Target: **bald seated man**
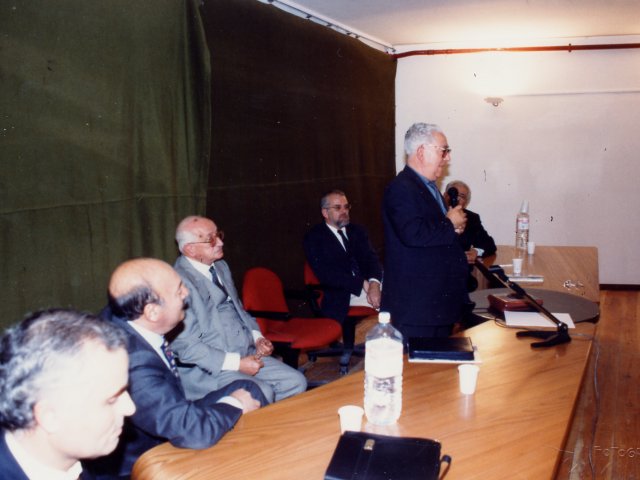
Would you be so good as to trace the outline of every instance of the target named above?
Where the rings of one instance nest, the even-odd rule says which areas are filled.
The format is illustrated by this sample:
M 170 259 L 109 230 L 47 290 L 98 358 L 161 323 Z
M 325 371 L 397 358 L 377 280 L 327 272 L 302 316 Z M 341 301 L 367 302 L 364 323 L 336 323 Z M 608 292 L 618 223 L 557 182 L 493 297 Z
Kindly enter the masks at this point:
M 68 310 L 59 309 L 36 312 L 6 332 L 0 343 L 0 476 L 1 480 L 54 479 L 93 479 L 80 460 L 107 455 L 116 448 L 125 416 L 131 415 L 136 409 L 127 391 L 128 361 L 125 336 L 119 329 L 91 315 Z
M 224 250 L 223 233 L 211 219 L 199 216 L 189 216 L 180 222 L 176 231 L 176 241 L 181 254 L 173 265 L 190 292 L 190 307 L 186 314 L 184 329 L 171 344 L 184 368 L 179 368 L 189 398 L 196 397 L 206 391 L 222 387 L 233 381 L 240 379 L 256 381 L 270 402 L 277 401 L 305 391 L 307 384 L 304 375 L 297 370 L 270 356 L 273 350 L 271 342 L 263 336 L 255 319 L 244 308 L 236 290 L 228 264 L 223 260 Z
M 179 448 L 203 449 L 215 444 L 238 420 L 243 413 L 252 411 L 267 403 L 259 388 L 250 381 L 233 382 L 219 390 L 209 392 L 198 400 L 187 400 L 171 351 L 167 347 L 165 336 L 181 323 L 188 307 L 186 300 L 188 293 L 179 276 L 168 263 L 155 259 L 141 258 L 124 262 L 113 272 L 109 285 L 109 306 L 102 314 L 124 331 L 128 339 L 129 363 L 129 392 L 137 407 L 136 413 L 126 422 L 122 440 L 113 454 L 94 463 L 92 467 L 99 478 L 128 478 L 138 457 L 150 448 L 166 441 Z

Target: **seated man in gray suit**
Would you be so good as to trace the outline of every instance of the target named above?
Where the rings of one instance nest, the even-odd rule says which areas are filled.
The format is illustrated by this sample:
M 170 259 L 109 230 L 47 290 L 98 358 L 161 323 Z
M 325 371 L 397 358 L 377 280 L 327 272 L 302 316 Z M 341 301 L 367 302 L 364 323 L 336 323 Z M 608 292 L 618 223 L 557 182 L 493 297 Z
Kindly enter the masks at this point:
M 269 402 L 277 401 L 305 391 L 307 384 L 303 374 L 269 355 L 274 351 L 271 342 L 263 336 L 254 318 L 246 312 L 239 298 L 227 263 L 223 259 L 223 234 L 212 220 L 197 216 L 189 216 L 180 222 L 176 231 L 176 241 L 182 254 L 176 261 L 174 267 L 181 276 L 190 293 L 190 307 L 186 313 L 183 330 L 172 343 L 172 348 L 179 359 L 180 375 L 188 397 L 196 398 L 238 379 L 251 380 L 258 384 Z

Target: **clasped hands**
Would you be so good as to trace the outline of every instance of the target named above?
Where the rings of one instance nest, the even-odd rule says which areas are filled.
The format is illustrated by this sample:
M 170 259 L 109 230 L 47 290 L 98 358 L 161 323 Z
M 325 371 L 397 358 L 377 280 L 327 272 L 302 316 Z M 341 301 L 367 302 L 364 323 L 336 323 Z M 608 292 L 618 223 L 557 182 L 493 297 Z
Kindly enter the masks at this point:
M 255 341 L 256 352 L 255 354 L 240 358 L 239 371 L 248 375 L 255 376 L 258 372 L 264 366 L 264 362 L 262 361 L 262 357 L 271 355 L 274 348 L 272 343 L 266 337 L 260 337 Z

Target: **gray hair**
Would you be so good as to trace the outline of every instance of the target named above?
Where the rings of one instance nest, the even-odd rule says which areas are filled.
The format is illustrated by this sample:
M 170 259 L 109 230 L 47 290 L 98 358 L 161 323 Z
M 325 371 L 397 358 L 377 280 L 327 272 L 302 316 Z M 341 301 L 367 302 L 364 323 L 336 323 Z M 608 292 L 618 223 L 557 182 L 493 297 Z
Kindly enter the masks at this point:
M 406 131 L 404 143 L 405 154 L 409 156 L 416 152 L 419 146 L 423 144 L 427 144 L 434 141 L 434 133 L 443 133 L 440 127 L 434 124 L 419 123 L 415 123 Z
M 448 192 L 449 188 L 453 187 L 462 186 L 468 190 L 469 194 L 467 199 L 467 203 L 470 203 L 471 197 L 471 190 L 469 186 L 463 181 L 459 180 L 453 180 L 448 183 L 445 188 L 445 192 Z
M 334 195 L 344 196 L 346 199 L 346 194 L 342 191 L 338 189 L 334 189 L 324 194 L 321 199 L 321 208 L 324 209 L 329 207 L 329 196 Z
M 185 245 L 199 240 L 198 236 L 189 228 L 193 221 L 199 219 L 203 219 L 206 217 L 196 216 L 198 215 L 193 215 L 185 218 L 179 223 L 176 229 L 175 239 L 178 246 L 180 252 L 183 253 L 183 249 Z
M 5 430 L 13 431 L 34 426 L 34 406 L 40 400 L 47 386 L 59 376 L 61 363 L 77 356 L 87 342 L 97 342 L 110 351 L 127 348 L 126 334 L 117 326 L 88 313 L 81 313 L 73 310 L 53 309 L 34 313 L 15 326 L 8 329 L 0 340 L 0 427 Z

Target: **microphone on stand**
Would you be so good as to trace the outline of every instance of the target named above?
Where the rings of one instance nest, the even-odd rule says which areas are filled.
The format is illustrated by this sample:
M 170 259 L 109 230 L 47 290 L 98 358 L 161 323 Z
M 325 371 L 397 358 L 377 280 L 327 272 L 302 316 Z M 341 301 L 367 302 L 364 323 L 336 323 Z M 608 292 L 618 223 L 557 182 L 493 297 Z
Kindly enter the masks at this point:
M 494 278 L 499 281 L 502 285 L 515 293 L 517 297 L 525 299 L 529 305 L 552 321 L 556 326 L 556 331 L 520 331 L 516 333 L 516 337 L 530 337 L 543 340 L 539 342 L 535 342 L 531 344 L 532 348 L 548 347 L 571 342 L 571 338 L 568 332 L 568 325 L 558 319 L 518 284 L 508 279 L 502 268 L 497 268 L 493 267 L 487 268 L 480 259 L 476 258 L 475 265 L 482 273 L 486 278 L 490 280 Z
M 451 208 L 455 208 L 458 205 L 459 201 L 459 196 L 458 198 L 459 193 L 457 188 L 455 187 L 451 187 L 447 190 L 447 194 L 449 198 L 449 201 Z

